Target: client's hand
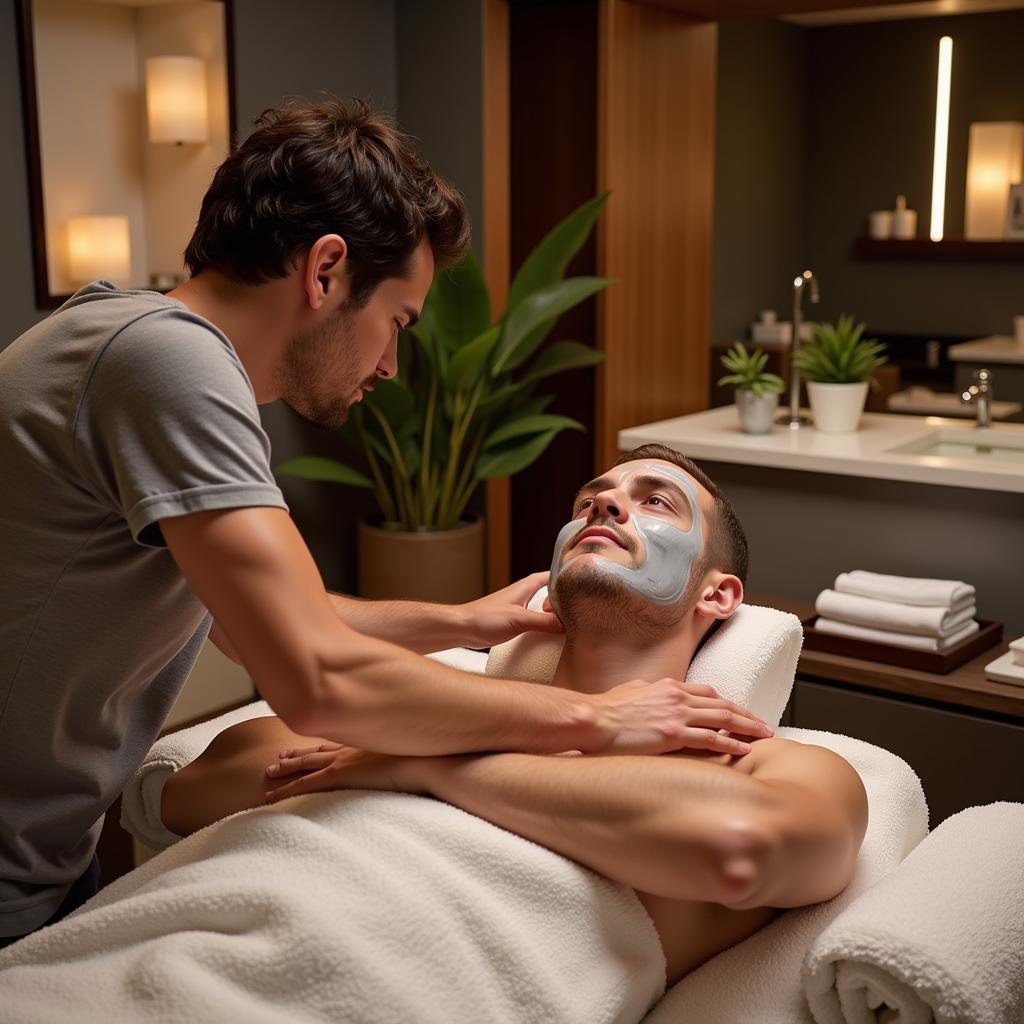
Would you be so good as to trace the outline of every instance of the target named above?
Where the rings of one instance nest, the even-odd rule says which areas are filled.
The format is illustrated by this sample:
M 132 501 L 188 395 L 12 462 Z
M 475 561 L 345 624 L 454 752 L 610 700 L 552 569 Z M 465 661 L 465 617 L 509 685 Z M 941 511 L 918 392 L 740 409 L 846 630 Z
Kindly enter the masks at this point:
M 689 748 L 739 755 L 749 752 L 751 746 L 727 734 L 732 733 L 757 739 L 773 735 L 773 728 L 744 708 L 719 696 L 709 685 L 682 682 L 669 677 L 653 683 L 637 680 L 623 684 L 593 698 L 610 719 L 612 740 L 608 748 L 597 752 L 607 754 L 657 754 Z
M 526 607 L 537 591 L 548 583 L 549 572 L 539 572 L 531 575 L 503 589 L 485 597 L 462 605 L 466 636 L 463 645 L 473 648 L 487 647 L 502 643 L 526 631 L 560 633 L 564 631 L 560 620 L 545 606 L 546 611 L 533 611 Z
M 297 777 L 265 793 L 265 802 L 270 803 L 292 796 L 310 792 L 344 789 L 367 789 L 414 793 L 425 792 L 424 786 L 416 781 L 413 768 L 418 759 L 414 758 L 380 754 L 353 747 L 325 741 L 316 747 L 282 751 L 277 762 L 267 767 L 268 784 L 284 778 Z

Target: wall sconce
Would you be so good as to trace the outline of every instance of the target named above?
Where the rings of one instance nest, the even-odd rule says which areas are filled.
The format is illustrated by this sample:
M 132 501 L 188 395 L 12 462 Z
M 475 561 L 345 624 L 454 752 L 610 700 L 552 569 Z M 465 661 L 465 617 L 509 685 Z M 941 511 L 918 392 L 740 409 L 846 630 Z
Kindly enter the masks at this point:
M 970 124 L 965 213 L 965 237 L 977 239 L 1005 238 L 1010 185 L 1021 184 L 1024 165 L 1024 122 L 977 122 Z
M 131 265 L 128 218 L 124 216 L 92 216 L 69 219 L 68 224 L 68 242 L 69 276 L 74 283 L 82 284 L 101 278 L 107 279 L 114 283 L 126 283 L 130 276 Z
M 147 113 L 149 137 L 152 142 L 203 143 L 208 140 L 207 90 L 205 62 L 200 58 L 184 56 L 160 56 L 147 59 L 145 66 Z

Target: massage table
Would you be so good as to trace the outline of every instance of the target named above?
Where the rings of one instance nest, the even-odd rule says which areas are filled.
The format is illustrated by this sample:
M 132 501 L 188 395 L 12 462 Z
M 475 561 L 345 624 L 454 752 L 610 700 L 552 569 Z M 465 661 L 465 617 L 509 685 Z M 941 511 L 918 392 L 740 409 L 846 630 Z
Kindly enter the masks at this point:
M 235 722 L 272 712 L 263 701 L 160 739 L 123 793 L 123 825 L 158 855 L 107 887 L 73 915 L 0 953 L 0 1021 L 257 1021 L 575 1024 L 929 1024 L 1018 1024 L 1024 1017 L 1024 804 L 999 803 L 966 809 L 930 834 L 922 784 L 908 763 L 888 751 L 848 736 L 798 728 L 777 728 L 776 736 L 835 749 L 858 770 L 869 799 L 869 822 L 852 881 L 831 901 L 787 911 L 760 931 L 714 957 L 665 991 L 665 964 L 652 924 L 632 890 L 457 808 L 414 795 L 349 791 L 306 795 L 232 816 L 181 840 L 159 820 L 160 792 L 169 774 L 198 756 L 213 736 Z M 777 726 L 789 698 L 803 638 L 798 618 L 773 609 L 742 605 L 697 654 L 687 675 Z M 459 649 L 431 656 L 467 671 L 549 682 L 562 640 L 531 633 L 484 654 Z

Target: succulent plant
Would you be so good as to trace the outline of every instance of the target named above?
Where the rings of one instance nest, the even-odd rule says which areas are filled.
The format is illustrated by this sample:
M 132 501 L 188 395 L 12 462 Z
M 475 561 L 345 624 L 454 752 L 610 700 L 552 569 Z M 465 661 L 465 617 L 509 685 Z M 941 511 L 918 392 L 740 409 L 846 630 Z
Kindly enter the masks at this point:
M 748 351 L 742 342 L 736 342 L 732 348 L 722 356 L 721 361 L 724 367 L 732 372 L 718 380 L 718 386 L 730 385 L 739 390 L 748 390 L 758 395 L 766 393 L 778 393 L 784 391 L 784 382 L 778 375 L 763 372 L 768 357 L 766 353 L 759 349 Z
M 872 389 L 878 390 L 878 382 L 872 375 L 873 371 L 889 361 L 884 354 L 886 346 L 875 339 L 862 339 L 865 323 L 854 324 L 853 315 L 843 315 L 836 324 L 820 323 L 815 325 L 812 338 L 798 349 L 794 357 L 794 365 L 805 380 L 820 383 L 856 383 L 867 381 Z

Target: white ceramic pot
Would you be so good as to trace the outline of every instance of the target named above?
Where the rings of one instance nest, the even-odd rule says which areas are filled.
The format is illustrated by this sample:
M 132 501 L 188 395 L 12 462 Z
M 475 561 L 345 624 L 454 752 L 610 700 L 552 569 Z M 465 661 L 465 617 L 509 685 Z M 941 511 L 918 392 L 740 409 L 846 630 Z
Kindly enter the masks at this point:
M 765 434 L 771 431 L 774 417 L 778 407 L 779 394 L 774 392 L 756 394 L 751 390 L 737 389 L 735 393 L 735 400 L 743 433 L 752 434 Z
M 867 381 L 852 383 L 822 383 L 807 380 L 806 384 L 815 428 L 823 433 L 838 434 L 855 432 L 858 428 L 859 420 L 865 404 L 869 385 Z

